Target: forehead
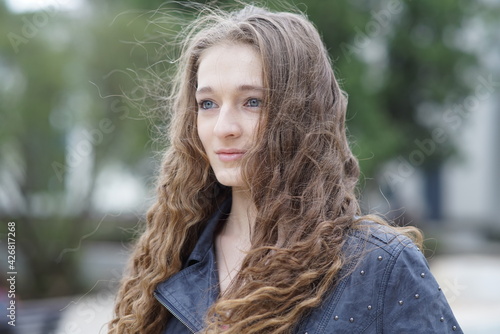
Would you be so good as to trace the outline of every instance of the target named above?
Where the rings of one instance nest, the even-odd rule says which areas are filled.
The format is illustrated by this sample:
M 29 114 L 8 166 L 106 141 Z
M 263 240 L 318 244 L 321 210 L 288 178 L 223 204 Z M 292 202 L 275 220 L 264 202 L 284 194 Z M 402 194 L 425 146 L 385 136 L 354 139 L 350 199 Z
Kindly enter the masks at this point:
M 262 64 L 258 53 L 253 46 L 245 44 L 219 44 L 205 50 L 200 56 L 198 70 L 197 74 L 198 90 L 205 87 L 209 87 L 215 90 L 218 86 L 243 85 L 247 85 L 262 86 Z

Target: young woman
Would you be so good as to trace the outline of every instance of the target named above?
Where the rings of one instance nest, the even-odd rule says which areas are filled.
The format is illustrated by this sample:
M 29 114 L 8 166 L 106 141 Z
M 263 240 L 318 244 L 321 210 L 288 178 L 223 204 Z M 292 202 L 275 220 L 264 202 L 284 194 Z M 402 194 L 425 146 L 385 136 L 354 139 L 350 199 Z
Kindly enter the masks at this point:
M 164 157 L 158 183 L 158 199 L 148 213 L 146 229 L 135 247 L 129 270 L 121 285 L 115 309 L 115 317 L 109 326 L 109 333 L 450 333 L 461 331 L 418 246 L 422 237 L 416 229 L 391 227 L 374 217 L 361 217 L 355 194 L 359 173 L 358 164 L 349 147 L 345 131 L 346 98 L 335 79 L 330 60 L 317 31 L 302 14 L 276 13 L 250 6 L 237 12 L 211 14 L 198 19 L 186 36 L 172 96 L 169 147 Z

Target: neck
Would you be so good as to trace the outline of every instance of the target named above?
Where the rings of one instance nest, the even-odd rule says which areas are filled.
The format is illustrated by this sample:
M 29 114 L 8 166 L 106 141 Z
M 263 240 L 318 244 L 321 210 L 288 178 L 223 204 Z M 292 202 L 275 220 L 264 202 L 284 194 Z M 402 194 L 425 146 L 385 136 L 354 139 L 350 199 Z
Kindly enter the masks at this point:
M 250 197 L 249 191 L 236 188 L 232 188 L 232 204 L 230 214 L 228 218 L 225 230 L 227 234 L 237 236 L 241 239 L 246 239 L 249 243 L 250 239 L 250 235 L 254 225 L 256 216 L 256 208 Z

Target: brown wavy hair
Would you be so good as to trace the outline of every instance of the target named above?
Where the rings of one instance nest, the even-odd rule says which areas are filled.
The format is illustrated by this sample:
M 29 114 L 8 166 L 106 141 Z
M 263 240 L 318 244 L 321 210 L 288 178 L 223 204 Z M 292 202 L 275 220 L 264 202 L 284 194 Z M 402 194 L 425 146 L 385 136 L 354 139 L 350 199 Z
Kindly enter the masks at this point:
M 254 47 L 262 60 L 265 91 L 264 105 L 255 145 L 242 162 L 243 178 L 248 184 L 258 213 L 251 237 L 251 247 L 244 260 L 240 271 L 228 289 L 208 311 L 205 333 L 290 333 L 303 315 L 320 304 L 325 294 L 335 286 L 346 259 L 342 249 L 349 230 L 356 227 L 360 211 L 355 192 L 359 174 L 358 162 L 350 150 L 345 127 L 346 97 L 335 78 L 330 59 L 317 31 L 304 15 L 284 12 L 275 13 L 252 5 L 235 12 L 210 11 L 201 15 L 183 36 L 184 42 L 172 91 L 172 103 L 165 108 L 170 113 L 169 146 L 164 156 L 158 181 L 157 200 L 148 212 L 146 229 L 136 244 L 127 275 L 123 279 L 115 308 L 115 316 L 109 325 L 109 333 L 160 333 L 169 318 L 168 311 L 152 296 L 155 286 L 181 270 L 183 261 L 194 247 L 199 230 L 220 203 L 230 195 L 230 189 L 217 183 L 197 134 L 195 93 L 197 69 L 204 50 L 221 43 L 242 43 Z M 421 237 L 416 230 L 403 230 L 417 237 Z

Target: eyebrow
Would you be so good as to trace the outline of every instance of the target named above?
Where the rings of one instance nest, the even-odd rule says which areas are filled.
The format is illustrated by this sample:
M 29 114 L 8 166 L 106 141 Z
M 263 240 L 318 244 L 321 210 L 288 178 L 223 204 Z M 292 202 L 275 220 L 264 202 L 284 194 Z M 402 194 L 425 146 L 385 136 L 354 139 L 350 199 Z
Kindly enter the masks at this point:
M 264 91 L 264 88 L 260 86 L 258 86 L 243 84 L 244 85 L 240 85 L 237 87 L 237 91 Z M 212 93 L 213 92 L 213 88 L 209 86 L 205 86 L 200 88 L 199 87 L 196 91 L 196 94 L 208 93 Z

